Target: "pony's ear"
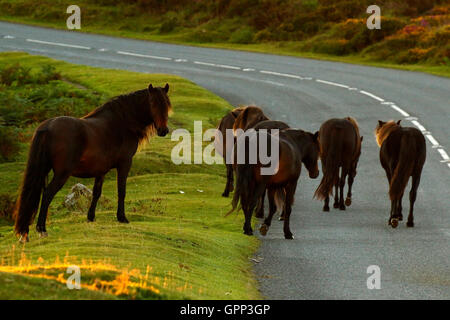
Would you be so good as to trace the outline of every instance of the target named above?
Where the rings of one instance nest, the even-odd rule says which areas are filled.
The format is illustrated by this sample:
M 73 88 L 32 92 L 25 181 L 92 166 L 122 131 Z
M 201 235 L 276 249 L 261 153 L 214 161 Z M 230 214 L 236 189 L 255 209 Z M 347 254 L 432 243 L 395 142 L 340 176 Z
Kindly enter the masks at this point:
M 149 84 L 148 89 L 150 91 L 154 90 L 153 89 L 153 88 L 152 84 Z
M 169 85 L 167 82 L 164 88 L 164 90 L 167 94 L 169 90 Z
M 316 131 L 313 136 L 314 140 L 318 140 L 319 132 L 320 131 Z
M 380 120 L 378 120 L 378 123 L 380 127 L 384 125 L 386 123 Z
M 397 125 L 400 125 L 401 120 L 398 120 L 397 123 Z

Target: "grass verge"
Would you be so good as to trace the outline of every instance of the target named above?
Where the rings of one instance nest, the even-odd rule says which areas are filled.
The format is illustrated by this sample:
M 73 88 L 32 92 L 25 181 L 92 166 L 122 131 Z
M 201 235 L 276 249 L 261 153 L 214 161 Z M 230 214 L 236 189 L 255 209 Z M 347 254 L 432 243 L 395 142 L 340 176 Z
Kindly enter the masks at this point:
M 32 228 L 30 243 L 18 245 L 10 220 L 0 219 L 0 299 L 114 299 L 119 298 L 154 299 L 260 299 L 250 260 L 259 243 L 255 237 L 244 237 L 241 232 L 242 215 L 223 216 L 228 211 L 230 200 L 220 196 L 225 180 L 223 165 L 174 165 L 170 158 L 172 146 L 177 144 L 168 138 L 155 137 L 135 156 L 127 187 L 126 210 L 130 225 L 119 224 L 115 219 L 116 199 L 115 172 L 110 172 L 106 178 L 95 223 L 87 223 L 85 212 L 66 209 L 61 203 L 74 184 L 80 182 L 92 188 L 93 180 L 71 178 L 53 200 L 49 213 L 48 224 L 49 238 L 40 239 Z M 160 86 L 168 82 L 174 112 L 169 124 L 171 128 L 182 127 L 192 131 L 194 119 L 203 121 L 203 129 L 214 127 L 219 118 L 231 108 L 227 102 L 191 82 L 176 76 L 159 74 L 145 74 L 81 66 L 23 53 L 0 53 L 0 68 L 17 63 L 33 71 L 50 63 L 67 83 L 67 90 L 85 90 L 93 95 L 99 95 L 102 101 L 109 97 L 143 88 L 150 83 Z M 14 160 L 0 164 L 0 194 L 16 195 L 25 165 L 28 142 L 24 142 L 20 153 Z M 65 270 L 70 264 L 80 265 L 83 290 L 68 290 L 65 284 L 68 275 Z M 24 141 L 29 141 L 35 122 L 21 128 Z

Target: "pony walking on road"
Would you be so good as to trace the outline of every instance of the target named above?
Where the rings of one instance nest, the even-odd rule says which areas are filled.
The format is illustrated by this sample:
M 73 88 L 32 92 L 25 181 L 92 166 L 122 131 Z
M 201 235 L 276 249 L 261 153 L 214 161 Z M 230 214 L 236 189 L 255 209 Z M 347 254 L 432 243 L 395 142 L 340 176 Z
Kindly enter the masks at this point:
M 398 226 L 398 221 L 403 220 L 402 211 L 402 197 L 410 176 L 412 179 L 412 184 L 409 196 L 410 202 L 410 208 L 407 223 L 407 227 L 414 227 L 413 209 L 421 176 L 422 169 L 426 159 L 426 145 L 424 136 L 418 129 L 410 127 L 401 127 L 400 121 L 396 122 L 392 121 L 386 122 L 379 120 L 378 124 L 375 130 L 375 135 L 377 143 L 380 147 L 380 162 L 386 173 L 389 184 L 389 195 L 391 202 L 391 209 L 388 224 L 395 228 Z
M 117 217 L 119 222 L 128 223 L 125 213 L 124 204 L 127 177 L 132 163 L 132 159 L 140 143 L 144 141 L 155 133 L 159 136 L 165 136 L 169 131 L 167 124 L 171 105 L 168 95 L 169 86 L 167 83 L 164 88 L 154 87 L 150 84 L 148 88 L 114 98 L 81 119 L 70 117 L 59 117 L 47 120 L 36 129 L 32 141 L 22 187 L 15 214 L 15 232 L 21 236 L 20 241 L 28 241 L 29 226 L 35 217 L 42 196 L 40 211 L 36 228 L 41 237 L 47 236 L 46 227 L 46 221 L 48 208 L 55 195 L 64 185 L 70 176 L 85 178 L 95 177 L 92 201 L 87 215 L 88 221 L 94 221 L 96 205 L 101 193 L 105 174 L 113 168 L 117 169 L 118 204 Z M 52 169 L 54 174 L 50 183 L 46 185 L 47 176 Z
M 284 210 L 285 214 L 284 221 L 284 235 L 286 239 L 294 239 L 289 224 L 291 211 L 298 180 L 300 176 L 302 164 L 303 163 L 308 170 L 310 178 L 316 178 L 319 174 L 318 166 L 319 150 L 319 145 L 317 139 L 318 133 L 313 134 L 302 130 L 294 129 L 286 129 L 279 132 L 277 137 L 279 144 L 279 152 L 276 172 L 270 175 L 262 175 L 261 172 L 262 165 L 258 158 L 257 164 L 250 164 L 247 158 L 245 164 L 236 164 L 236 187 L 232 203 L 232 209 L 228 214 L 234 211 L 237 207 L 239 203 L 244 213 L 245 219 L 244 228 L 244 234 L 248 235 L 252 235 L 251 218 L 254 210 L 263 193 L 267 189 L 269 204 L 269 214 L 260 229 L 261 235 L 266 235 L 271 223 L 272 218 L 277 209 Z M 248 155 L 249 151 L 249 145 L 258 143 L 261 132 L 256 132 L 255 136 L 245 144 L 245 154 Z M 273 135 L 267 134 L 268 140 Z M 267 145 L 271 145 L 268 141 Z
M 325 200 L 324 203 L 323 211 L 329 211 L 329 196 L 332 192 L 333 185 L 335 189 L 334 208 L 338 208 L 342 210 L 351 205 L 352 187 L 357 172 L 356 170 L 361 152 L 361 144 L 364 137 L 360 137 L 358 124 L 354 118 L 348 117 L 343 119 L 331 119 L 323 123 L 319 131 L 320 154 L 322 165 L 323 177 L 315 193 L 315 197 L 320 200 Z M 344 189 L 346 176 L 348 175 L 348 191 L 346 199 L 344 204 Z M 342 168 L 340 178 L 339 175 L 340 168 Z

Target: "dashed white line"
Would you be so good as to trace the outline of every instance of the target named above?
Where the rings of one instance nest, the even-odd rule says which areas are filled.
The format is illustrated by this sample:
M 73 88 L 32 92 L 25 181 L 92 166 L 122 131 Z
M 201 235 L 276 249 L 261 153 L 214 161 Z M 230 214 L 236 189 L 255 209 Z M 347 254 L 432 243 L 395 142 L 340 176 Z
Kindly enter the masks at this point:
M 241 70 L 241 68 L 239 67 L 227 65 L 223 65 L 220 64 L 216 65 L 216 67 L 228 69 L 237 70 Z
M 241 70 L 247 72 L 254 71 L 256 70 L 252 68 L 251 68 L 245 68 Z
M 439 144 L 436 140 L 431 134 L 427 134 L 426 136 L 428 140 L 432 143 L 433 146 L 439 146 Z
M 302 80 L 303 78 L 303 77 L 296 75 L 288 74 L 284 73 L 280 73 L 271 71 L 261 70 L 260 73 L 272 75 L 278 76 L 291 78 L 298 79 Z
M 409 117 L 410 115 L 402 109 L 394 104 L 389 105 L 392 107 L 390 108 L 392 108 L 401 114 L 405 117 Z
M 168 61 L 172 60 L 172 58 L 166 57 L 156 56 L 152 55 L 148 55 L 135 53 L 123 51 L 117 51 L 117 54 L 125 55 L 130 56 L 132 56 L 146 58 L 161 60 L 165 60 Z
M 316 79 L 316 83 L 317 82 L 330 85 L 344 88 L 348 89 L 350 88 L 349 86 L 338 83 L 327 81 L 319 79 Z
M 56 46 L 67 47 L 79 49 L 89 50 L 92 48 L 90 47 L 83 46 L 77 45 L 67 44 L 65 43 L 51 42 L 39 40 L 31 39 L 26 39 L 27 43 L 28 42 L 51 45 Z
M 2 38 L 7 39 L 15 39 L 15 37 L 10 35 L 6 35 Z
M 360 90 L 359 92 L 372 98 L 381 102 L 384 102 L 385 100 L 371 93 L 367 92 L 363 90 Z
M 268 80 L 262 80 L 263 82 L 268 83 L 274 85 L 281 86 L 285 86 L 285 85 L 281 83 Z
M 196 61 L 194 61 L 194 64 L 202 65 L 211 66 L 216 66 L 216 64 L 204 62 Z
M 410 121 L 421 131 L 423 131 L 421 132 L 427 131 L 426 128 L 417 121 L 416 120 L 412 120 L 414 121 Z
M 444 149 L 438 148 L 440 149 L 437 149 L 441 156 L 444 160 L 450 160 L 450 158 Z

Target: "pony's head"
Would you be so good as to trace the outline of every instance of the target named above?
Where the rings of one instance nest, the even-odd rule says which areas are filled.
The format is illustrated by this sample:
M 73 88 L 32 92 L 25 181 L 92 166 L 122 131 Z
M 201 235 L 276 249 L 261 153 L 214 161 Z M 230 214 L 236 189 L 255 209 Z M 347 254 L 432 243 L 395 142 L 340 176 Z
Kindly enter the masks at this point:
M 239 129 L 246 130 L 253 127 L 254 126 L 258 123 L 265 120 L 269 120 L 269 119 L 264 113 L 261 108 L 260 108 L 256 106 L 248 106 L 240 112 L 238 116 L 237 115 L 233 128 L 234 133 L 237 129 Z
M 165 136 L 169 132 L 168 123 L 168 117 L 172 110 L 171 103 L 168 96 L 169 85 L 166 83 L 165 87 L 153 87 L 152 84 L 149 84 L 148 89 L 149 93 L 150 113 L 154 122 L 154 126 L 157 132 L 158 136 Z
M 384 122 L 378 119 L 378 123 L 376 127 L 374 132 L 377 143 L 380 148 L 381 146 L 387 137 L 394 131 L 401 126 L 400 125 L 401 120 L 400 120 L 396 122 L 392 120 L 387 122 Z
M 314 134 L 307 132 L 307 135 L 310 143 L 309 143 L 305 153 L 303 156 L 302 161 L 307 169 L 309 174 L 309 177 L 313 179 L 317 178 L 319 176 L 318 161 L 320 153 L 320 148 L 318 138 L 320 132 L 315 132 Z

